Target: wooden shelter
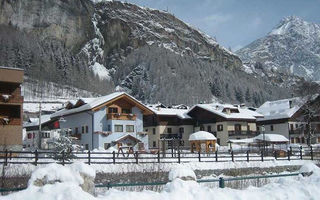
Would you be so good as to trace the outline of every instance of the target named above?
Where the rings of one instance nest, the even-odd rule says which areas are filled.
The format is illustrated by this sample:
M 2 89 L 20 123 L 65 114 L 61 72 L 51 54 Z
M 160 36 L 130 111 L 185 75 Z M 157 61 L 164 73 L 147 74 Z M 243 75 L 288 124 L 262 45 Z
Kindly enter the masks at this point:
M 196 151 L 199 152 L 215 152 L 216 140 L 217 140 L 215 136 L 212 134 L 208 132 L 204 131 L 199 131 L 190 135 L 189 139 L 191 150 L 192 153 Z

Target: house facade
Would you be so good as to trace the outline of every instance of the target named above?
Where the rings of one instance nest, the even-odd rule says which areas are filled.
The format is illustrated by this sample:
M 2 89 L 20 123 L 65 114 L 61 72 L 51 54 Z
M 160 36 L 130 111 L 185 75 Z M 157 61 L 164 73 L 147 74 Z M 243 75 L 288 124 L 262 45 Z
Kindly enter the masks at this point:
M 21 95 L 21 84 L 23 80 L 24 71 L 20 69 L 14 68 L 0 67 L 0 150 L 6 149 L 15 150 L 20 150 L 22 147 L 22 116 L 23 98 Z
M 167 149 L 171 144 L 171 140 L 176 139 L 181 140 L 180 147 L 183 148 L 188 148 L 190 145 L 188 140 L 190 135 L 194 132 L 194 123 L 193 119 L 189 116 L 187 114 L 188 109 L 180 108 L 182 109 L 172 108 L 167 108 L 163 106 L 158 106 L 156 107 L 150 107 L 154 113 L 153 115 L 145 116 L 144 119 L 144 131 L 148 133 L 149 139 L 149 147 L 152 148 L 159 148 L 159 147 Z
M 226 146 L 228 143 L 229 139 L 238 139 L 249 138 L 253 137 L 257 135 L 257 129 L 256 122 L 258 118 L 262 118 L 264 116 L 252 110 L 251 110 L 244 106 L 237 105 L 221 104 L 216 103 L 214 104 L 198 104 L 194 106 L 189 110 L 187 114 L 193 118 L 195 122 L 194 131 L 206 131 L 211 133 L 217 138 L 217 142 L 219 145 Z
M 81 99 L 68 103 L 65 108 L 51 115 L 51 118 L 60 119 L 60 123 L 61 131 L 75 137 L 79 138 L 79 144 L 85 148 L 90 150 L 100 148 L 107 149 L 115 145 L 124 147 L 125 146 L 139 146 L 139 148 L 148 148 L 148 136 L 143 131 L 143 116 L 153 114 L 152 111 L 137 100 L 124 92 L 116 92 L 108 95 L 96 98 L 89 98 Z
M 306 124 L 301 118 L 301 110 L 305 103 L 301 98 L 296 97 L 296 98 L 285 99 L 274 101 L 267 101 L 257 109 L 257 113 L 258 112 L 264 115 L 264 118 L 258 119 L 258 131 L 263 132 L 263 128 L 266 134 L 280 134 L 284 136 L 289 139 L 290 143 L 307 144 L 307 138 L 306 130 L 305 126 Z M 314 119 L 311 125 L 313 131 L 313 135 L 311 139 L 311 143 L 320 143 L 320 119 Z
M 23 124 L 23 147 L 26 148 L 32 148 L 49 149 L 53 149 L 54 147 L 54 141 L 60 136 L 60 132 L 61 132 L 59 123 L 58 119 L 51 119 L 51 115 L 47 115 L 42 115 L 41 118 L 41 134 L 39 134 L 39 118 L 29 119 L 29 121 Z M 40 141 L 39 139 L 40 136 Z

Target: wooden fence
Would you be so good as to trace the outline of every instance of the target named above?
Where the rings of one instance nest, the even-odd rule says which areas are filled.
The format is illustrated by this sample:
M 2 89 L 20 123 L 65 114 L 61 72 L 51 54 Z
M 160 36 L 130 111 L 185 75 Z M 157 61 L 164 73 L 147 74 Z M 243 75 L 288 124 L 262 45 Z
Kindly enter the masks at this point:
M 123 164 L 156 163 L 175 163 L 198 162 L 227 162 L 231 161 L 233 162 L 272 161 L 276 160 L 278 161 L 285 160 L 289 161 L 294 160 L 320 160 L 320 148 L 304 147 L 302 148 L 291 148 L 286 151 L 255 151 L 257 152 L 249 151 L 241 151 L 221 152 L 217 151 L 212 153 L 201 153 L 203 152 L 194 153 L 177 151 L 169 153 L 160 152 L 154 153 L 141 153 L 137 152 L 133 153 L 103 152 L 85 151 L 87 152 L 73 152 L 73 158 L 69 159 L 64 151 L 59 154 L 60 159 L 55 161 L 54 157 L 59 153 L 50 151 L 0 151 L 0 163 L 5 165 L 12 164 L 32 164 L 37 165 L 41 164 L 58 163 L 63 165 L 71 163 L 75 161 L 82 161 L 88 164 Z

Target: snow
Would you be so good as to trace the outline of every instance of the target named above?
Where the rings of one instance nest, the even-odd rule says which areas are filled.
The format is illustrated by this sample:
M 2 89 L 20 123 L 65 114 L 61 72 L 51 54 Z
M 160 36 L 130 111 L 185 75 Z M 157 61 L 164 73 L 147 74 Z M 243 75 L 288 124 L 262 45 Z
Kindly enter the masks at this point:
M 189 141 L 202 140 L 216 140 L 216 137 L 212 134 L 208 132 L 204 131 L 199 131 L 197 132 L 196 132 L 190 135 L 189 140 Z
M 165 108 L 157 107 L 159 108 L 150 107 L 151 110 L 158 115 L 176 116 L 182 119 L 190 119 L 192 118 L 188 115 L 187 114 L 188 110 L 186 109 L 181 109 L 169 108 Z
M 264 115 L 264 119 L 258 119 L 261 121 L 274 119 L 291 118 L 294 113 L 295 113 L 299 110 L 302 105 L 302 99 L 297 97 L 295 98 L 285 99 L 274 101 L 268 101 L 259 107 L 256 111 Z M 290 101 L 292 105 L 290 106 Z
M 310 173 L 314 174 L 318 176 L 320 176 L 320 168 L 315 165 L 314 163 L 310 162 L 305 164 L 300 168 L 299 173 Z
M 100 79 L 105 79 L 110 80 L 111 78 L 109 72 L 105 67 L 105 66 L 97 62 L 94 63 L 94 64 L 90 66 L 91 70 L 93 71 L 95 75 L 99 76 Z
M 31 121 L 33 122 L 28 123 L 26 123 L 22 126 L 24 127 L 28 127 L 39 126 L 39 118 L 36 118 Z M 49 122 L 51 120 L 50 116 L 52 115 L 48 114 L 50 115 L 41 115 L 41 124 L 43 124 Z
M 196 176 L 194 172 L 194 171 L 189 168 L 185 167 L 178 167 L 180 168 L 175 168 L 170 171 L 169 174 L 169 180 L 172 181 L 175 179 L 179 178 L 190 177 L 194 180 L 196 180 Z
M 259 140 L 263 141 L 265 138 L 265 141 L 270 142 L 289 142 L 289 141 L 285 136 L 278 134 L 264 134 L 264 137 L 263 134 L 261 134 L 259 135 L 255 137 L 254 136 L 254 140 Z
M 213 113 L 218 115 L 226 119 L 252 119 L 261 118 L 264 116 L 263 115 L 259 113 L 248 109 L 249 108 L 238 106 L 231 105 L 227 104 L 213 103 L 211 104 L 198 104 L 192 107 L 188 112 L 189 112 L 195 108 L 195 107 L 199 107 Z M 226 109 L 231 109 L 236 110 L 239 112 L 234 112 L 228 113 L 224 111 Z
M 5 196 L 0 199 L 18 200 L 23 199 L 44 199 L 48 200 L 55 199 L 82 200 L 89 200 L 93 199 L 100 200 L 132 200 L 134 199 L 147 200 L 151 199 L 156 200 L 178 200 L 182 199 L 189 200 L 197 199 L 206 200 L 227 200 L 269 199 L 290 200 L 306 200 L 317 199 L 320 195 L 320 181 L 319 168 L 314 165 L 303 166 L 308 169 L 311 168 L 315 173 L 308 177 L 296 176 L 298 177 L 284 177 L 277 180 L 260 188 L 252 186 L 242 190 L 227 188 L 210 188 L 198 183 L 194 181 L 185 181 L 177 178 L 166 184 L 161 192 L 157 192 L 146 190 L 141 192 L 127 191 L 120 191 L 115 189 L 111 189 L 104 193 L 102 193 L 95 197 L 83 191 L 77 184 L 64 182 L 46 185 L 43 187 L 29 186 L 28 189 Z M 179 170 L 174 173 L 172 171 L 172 177 L 176 177 L 182 175 L 191 175 L 192 170 Z M 56 168 L 57 171 L 64 167 Z M 52 172 L 55 174 L 58 172 Z

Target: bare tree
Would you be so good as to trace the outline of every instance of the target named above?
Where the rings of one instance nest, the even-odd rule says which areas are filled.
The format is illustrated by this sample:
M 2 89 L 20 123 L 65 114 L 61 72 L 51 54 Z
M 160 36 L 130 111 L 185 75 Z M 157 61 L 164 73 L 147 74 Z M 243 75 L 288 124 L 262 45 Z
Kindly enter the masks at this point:
M 302 81 L 298 84 L 296 89 L 295 92 L 297 95 L 301 97 L 301 103 L 300 101 L 301 107 L 299 113 L 300 114 L 298 118 L 297 119 L 305 123 L 305 134 L 307 134 L 307 143 L 309 147 L 311 144 L 311 140 L 314 134 L 315 130 L 316 129 L 312 127 L 312 122 L 314 122 L 318 117 L 319 119 L 320 109 L 320 87 L 319 83 Z

